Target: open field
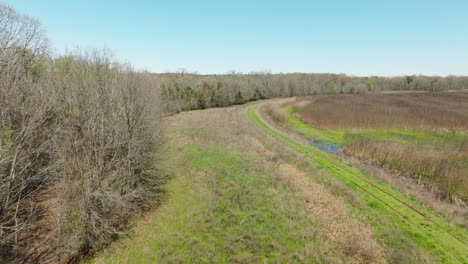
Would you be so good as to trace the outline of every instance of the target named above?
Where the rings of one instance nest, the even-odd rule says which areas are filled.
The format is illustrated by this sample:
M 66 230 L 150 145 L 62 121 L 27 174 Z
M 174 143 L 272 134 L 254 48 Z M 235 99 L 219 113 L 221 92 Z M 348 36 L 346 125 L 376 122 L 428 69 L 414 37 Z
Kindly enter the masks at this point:
M 295 107 L 295 113 L 304 121 L 320 129 L 344 129 L 349 130 L 358 129 L 404 129 L 411 130 L 418 129 L 442 131 L 454 130 L 459 131 L 468 131 L 468 91 L 457 91 L 457 92 L 391 93 L 352 95 L 318 96 L 312 97 Z
M 468 92 L 454 92 L 452 93 L 412 93 L 332 96 L 317 96 L 285 108 L 284 114 L 288 120 L 288 127 L 316 142 L 323 142 L 327 144 L 339 144 L 341 151 L 359 158 L 372 161 L 380 166 L 392 169 L 426 184 L 438 195 L 453 202 L 464 204 L 468 197 L 468 183 L 467 179 L 468 165 L 468 136 L 466 128 L 468 124 Z
M 467 16 L 457 5 L 424 3 L 356 3 L 352 1 L 300 1 L 294 4 L 284 1 L 217 1 L 144 1 L 138 4 L 128 1 L 91 1 L 34 1 L 0 0 L 0 264 L 159 263 L 244 263 L 422 264 L 443 263 L 468 264 L 468 79 L 466 66 L 468 39 L 458 38 Z M 112 44 L 124 55 L 105 49 L 79 48 L 81 44 Z M 408 41 L 408 28 L 431 28 Z M 435 45 L 450 43 L 451 56 Z M 45 18 L 44 24 L 20 10 Z M 132 57 L 139 63 L 133 66 L 126 60 Z M 422 71 L 431 76 L 409 74 Z M 53 32 L 49 39 L 45 25 Z M 321 73 L 303 72 L 312 69 Z

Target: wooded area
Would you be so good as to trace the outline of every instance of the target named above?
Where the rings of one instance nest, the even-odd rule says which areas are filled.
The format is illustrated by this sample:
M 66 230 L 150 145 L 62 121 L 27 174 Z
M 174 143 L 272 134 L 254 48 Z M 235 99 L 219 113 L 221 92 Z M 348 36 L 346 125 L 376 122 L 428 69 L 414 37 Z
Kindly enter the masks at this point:
M 468 77 L 460 76 L 449 76 L 445 77 L 427 76 L 371 77 L 355 77 L 342 74 L 318 74 L 302 73 L 280 74 L 261 73 L 241 74 L 234 73 L 223 75 L 213 75 L 209 76 L 180 72 L 154 75 L 156 83 L 160 88 L 165 102 L 171 102 L 166 104 L 165 111 L 170 113 L 188 110 L 227 106 L 235 104 L 241 104 L 255 100 L 282 97 L 300 96 L 320 94 L 353 94 L 383 91 L 440 91 L 468 89 Z
M 130 216 L 149 204 L 157 178 L 149 166 L 159 136 L 160 94 L 149 74 L 134 71 L 130 66 L 118 63 L 103 51 L 74 52 L 55 59 L 51 55 L 48 42 L 41 25 L 38 21 L 19 14 L 7 6 L 0 5 L 0 257 L 5 262 L 20 259 L 24 262 L 42 262 L 49 258 L 69 260 L 111 241 L 122 233 Z

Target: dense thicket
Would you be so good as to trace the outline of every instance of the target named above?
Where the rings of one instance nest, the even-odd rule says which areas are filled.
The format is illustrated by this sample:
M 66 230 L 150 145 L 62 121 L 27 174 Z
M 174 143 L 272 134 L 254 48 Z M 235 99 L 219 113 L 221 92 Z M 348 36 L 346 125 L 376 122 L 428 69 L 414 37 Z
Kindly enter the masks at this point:
M 280 97 L 299 96 L 321 94 L 364 93 L 377 91 L 410 90 L 441 91 L 463 89 L 468 89 L 468 77 L 458 77 L 454 76 L 442 77 L 415 76 L 393 77 L 353 77 L 342 74 L 304 74 L 300 73 L 284 74 L 275 74 L 261 73 L 217 75 L 208 76 L 181 72 L 175 73 L 155 75 L 157 85 L 161 87 L 162 93 L 167 102 L 165 111 L 173 112 L 246 103 L 254 100 Z
M 48 50 L 48 43 L 39 22 L 19 14 L 7 6 L 0 5 L 0 262 L 40 262 L 53 259 L 65 262 L 92 248 L 109 242 L 122 232 L 130 215 L 140 210 L 154 193 L 152 188 L 157 182 L 156 176 L 148 172 L 148 166 L 158 135 L 160 95 L 151 75 L 134 71 L 129 66 L 117 63 L 105 52 L 99 51 L 70 53 L 63 57 L 52 59 Z

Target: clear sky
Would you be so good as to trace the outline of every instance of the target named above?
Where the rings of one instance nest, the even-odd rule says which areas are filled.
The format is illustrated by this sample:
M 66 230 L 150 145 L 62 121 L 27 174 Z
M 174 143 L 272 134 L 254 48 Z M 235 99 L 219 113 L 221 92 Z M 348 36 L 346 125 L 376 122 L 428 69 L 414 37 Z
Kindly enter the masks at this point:
M 138 68 L 156 72 L 174 71 L 182 68 L 200 73 L 226 73 L 233 70 L 240 72 L 262 71 L 279 72 L 345 73 L 352 75 L 398 75 L 415 74 L 438 75 L 468 75 L 468 1 L 440 0 L 385 0 L 314 1 L 286 0 L 281 1 L 251 0 L 209 1 L 153 0 L 2 0 L 20 12 L 39 19 L 44 25 L 53 46 L 58 53 L 68 48 L 107 48 L 113 50 L 118 58 L 132 64 Z

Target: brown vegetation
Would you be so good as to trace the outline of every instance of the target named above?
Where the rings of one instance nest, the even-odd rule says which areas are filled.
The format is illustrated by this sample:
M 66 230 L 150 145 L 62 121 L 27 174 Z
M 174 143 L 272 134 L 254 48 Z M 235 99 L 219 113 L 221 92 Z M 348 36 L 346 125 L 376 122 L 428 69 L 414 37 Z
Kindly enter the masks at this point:
M 407 195 L 413 197 L 427 206 L 440 213 L 458 225 L 468 227 L 468 207 L 462 203 L 456 204 L 445 199 L 440 195 L 440 191 L 421 182 L 421 178 L 414 178 L 406 177 L 400 172 L 383 168 L 371 161 L 367 162 L 361 159 L 348 155 L 343 155 L 339 152 L 339 156 L 354 167 L 356 167 L 366 171 L 370 174 L 391 185 L 392 185 Z
M 464 91 L 457 92 L 436 92 L 381 94 L 322 96 L 312 97 L 295 105 L 295 114 L 304 121 L 316 127 L 323 129 L 337 129 L 354 132 L 345 133 L 343 140 L 344 145 L 343 151 L 359 158 L 371 160 L 382 166 L 402 172 L 406 175 L 417 179 L 422 183 L 429 184 L 433 192 L 456 203 L 462 203 L 468 199 L 467 192 L 468 160 L 467 137 L 465 133 L 468 129 L 468 93 Z M 363 129 L 394 131 L 403 138 L 407 138 L 412 143 L 403 143 L 399 141 L 388 140 L 359 133 Z M 398 134 L 400 130 L 416 131 L 415 137 Z
M 459 140 L 447 138 L 446 142 L 457 142 L 454 144 L 447 144 L 439 147 L 432 145 L 419 144 L 417 145 L 375 140 L 368 137 L 357 134 L 346 134 L 344 139 L 346 144 L 344 152 L 363 159 L 370 159 L 382 166 L 399 171 L 410 177 L 418 179 L 419 183 L 428 183 L 433 192 L 439 196 L 447 198 L 453 202 L 464 204 L 459 198 L 465 201 L 468 201 L 468 183 L 467 179 L 468 173 L 468 152 L 466 139 Z
M 385 263 L 384 254 L 383 250 L 372 237 L 372 231 L 367 225 L 349 216 L 350 213 L 341 199 L 335 197 L 321 185 L 310 180 L 310 176 L 296 169 L 295 167 L 288 164 L 279 164 L 277 168 L 280 171 L 281 175 L 304 200 L 304 206 L 308 211 L 309 218 L 314 222 L 322 222 L 323 231 L 327 237 L 337 245 L 344 254 L 348 256 L 350 263 Z
M 122 233 L 129 216 L 142 208 L 154 193 L 152 186 L 158 182 L 149 170 L 150 155 L 158 134 L 159 94 L 150 75 L 133 71 L 130 67 L 115 62 L 103 51 L 69 53 L 66 57 L 54 59 L 49 55 L 47 42 L 40 24 L 31 18 L 18 14 L 8 6 L 0 5 L 0 205 L 0 261 L 44 262 L 54 260 L 69 261 L 80 254 L 107 243 Z
M 291 99 L 286 99 L 273 103 L 268 104 L 266 110 L 268 114 L 274 121 L 278 123 L 283 124 L 287 122 L 287 116 L 285 112 L 284 112 L 282 108 L 287 105 L 293 103 L 297 100 L 294 98 L 289 98 Z
M 453 92 L 449 93 L 443 92 L 430 93 L 406 93 L 384 94 L 345 95 L 335 96 L 318 96 L 309 98 L 308 103 L 297 106 L 295 110 L 302 120 L 319 128 L 326 129 L 361 129 L 365 128 L 376 129 L 383 128 L 387 129 L 392 128 L 421 129 L 447 130 L 451 129 L 462 130 L 468 130 L 468 92 Z

